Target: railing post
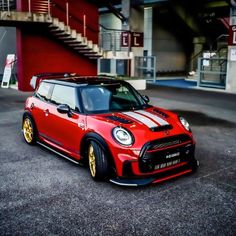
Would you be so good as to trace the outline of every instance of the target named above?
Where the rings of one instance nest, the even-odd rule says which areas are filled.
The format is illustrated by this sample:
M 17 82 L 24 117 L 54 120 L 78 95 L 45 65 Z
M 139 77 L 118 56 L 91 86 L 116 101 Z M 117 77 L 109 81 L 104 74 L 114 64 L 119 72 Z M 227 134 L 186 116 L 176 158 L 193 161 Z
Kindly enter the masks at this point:
M 28 0 L 28 11 L 31 15 L 31 0 Z
M 86 16 L 84 13 L 83 18 L 83 34 L 85 38 L 86 36 Z
M 2 0 L 2 11 L 4 11 L 4 0 Z
M 113 55 L 115 55 L 116 47 L 116 33 L 114 30 L 111 34 L 111 50 L 113 51 Z
M 50 0 L 48 0 L 48 15 L 51 16 L 51 7 Z
M 10 5 L 9 0 L 7 0 L 7 5 L 8 13 L 10 13 Z
M 66 2 L 66 24 L 68 27 L 69 23 L 69 4 L 70 3 Z

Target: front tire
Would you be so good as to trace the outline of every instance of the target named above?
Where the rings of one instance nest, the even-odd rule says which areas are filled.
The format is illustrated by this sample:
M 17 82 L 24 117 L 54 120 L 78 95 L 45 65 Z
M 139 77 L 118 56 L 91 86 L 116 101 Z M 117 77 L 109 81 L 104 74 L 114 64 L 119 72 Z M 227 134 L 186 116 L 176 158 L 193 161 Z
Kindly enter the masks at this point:
M 108 176 L 108 162 L 105 154 L 104 151 L 99 144 L 94 141 L 91 141 L 88 146 L 88 158 L 89 168 L 91 176 L 94 180 L 103 180 L 107 178 Z
M 25 115 L 23 118 L 22 126 L 22 130 L 24 139 L 27 144 L 32 145 L 36 143 L 37 136 L 37 132 L 36 127 L 33 120 L 30 115 Z

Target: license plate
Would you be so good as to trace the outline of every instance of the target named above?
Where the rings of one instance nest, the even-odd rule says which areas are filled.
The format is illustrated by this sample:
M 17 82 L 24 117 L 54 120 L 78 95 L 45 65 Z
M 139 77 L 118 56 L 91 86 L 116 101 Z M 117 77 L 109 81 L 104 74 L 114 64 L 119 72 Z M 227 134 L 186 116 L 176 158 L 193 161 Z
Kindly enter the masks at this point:
M 157 170 L 172 166 L 177 164 L 180 163 L 180 159 L 178 159 L 164 163 L 156 165 L 155 164 L 155 168 L 153 169 Z

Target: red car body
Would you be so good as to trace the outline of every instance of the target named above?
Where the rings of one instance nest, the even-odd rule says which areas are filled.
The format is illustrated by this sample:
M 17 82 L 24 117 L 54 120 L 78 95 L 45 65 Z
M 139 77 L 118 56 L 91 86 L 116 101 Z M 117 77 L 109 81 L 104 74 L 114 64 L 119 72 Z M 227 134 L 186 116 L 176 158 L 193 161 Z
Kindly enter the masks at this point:
M 36 142 L 55 151 L 77 163 L 87 163 L 91 152 L 91 159 L 97 159 L 90 166 L 94 171 L 99 172 L 100 164 L 107 174 L 102 173 L 98 176 L 104 179 L 108 178 L 112 182 L 121 185 L 135 186 L 161 182 L 194 171 L 199 164 L 194 157 L 195 147 L 195 142 L 191 130 L 184 126 L 178 115 L 166 110 L 148 105 L 145 97 L 142 96 L 124 81 L 113 80 L 105 78 L 95 77 L 72 77 L 66 78 L 61 78 L 50 80 L 42 80 L 52 86 L 49 97 L 42 99 L 36 90 L 34 95 L 28 98 L 25 104 L 25 111 L 23 117 L 23 131 L 26 142 L 30 144 Z M 100 112 L 97 107 L 93 112 L 87 112 L 83 108 L 85 102 L 82 98 L 84 88 L 91 86 L 99 91 L 103 91 L 99 86 L 107 88 L 112 84 L 125 86 L 141 100 L 143 99 L 142 107 L 135 109 L 126 109 L 118 111 L 108 110 Z M 55 85 L 62 86 L 68 86 L 75 89 L 76 93 L 76 101 L 78 108 L 66 110 L 64 104 L 55 104 L 52 98 Z M 30 135 L 30 130 L 25 121 L 28 116 L 32 132 Z M 128 145 L 119 143 L 128 140 Z M 126 91 L 121 99 L 125 98 Z M 97 179 L 94 173 L 90 174 Z M 105 96 L 104 90 L 101 96 Z M 88 99 L 87 93 L 84 99 Z M 32 136 L 32 142 L 28 142 Z M 98 95 L 92 99 L 97 99 Z M 99 151 L 96 150 L 99 145 Z M 26 132 L 29 131 L 28 137 Z

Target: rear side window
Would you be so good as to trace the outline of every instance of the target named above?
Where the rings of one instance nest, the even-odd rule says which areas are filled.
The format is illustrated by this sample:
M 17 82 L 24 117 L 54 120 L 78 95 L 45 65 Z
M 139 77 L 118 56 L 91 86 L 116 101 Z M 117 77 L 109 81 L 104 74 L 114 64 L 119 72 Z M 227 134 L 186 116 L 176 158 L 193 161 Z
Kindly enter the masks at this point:
M 45 82 L 41 82 L 36 94 L 39 98 L 46 100 L 48 100 L 50 95 L 50 90 L 52 86 L 51 84 Z
M 55 85 L 52 94 L 51 99 L 52 103 L 59 105 L 62 104 L 66 104 L 70 106 L 70 108 L 75 110 L 76 105 L 75 100 L 76 100 L 75 95 L 75 88 L 61 85 Z

